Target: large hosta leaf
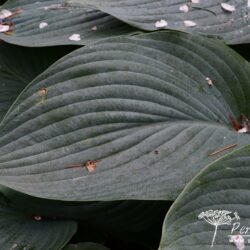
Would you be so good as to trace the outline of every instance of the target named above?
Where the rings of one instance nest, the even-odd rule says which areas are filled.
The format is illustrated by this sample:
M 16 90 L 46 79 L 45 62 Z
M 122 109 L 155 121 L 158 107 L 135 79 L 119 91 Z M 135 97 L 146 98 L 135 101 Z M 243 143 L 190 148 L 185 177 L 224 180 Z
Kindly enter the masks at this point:
M 0 137 L 0 183 L 25 193 L 41 197 L 66 200 L 158 199 L 174 199 L 192 177 L 206 165 L 225 152 L 212 156 L 207 156 L 215 150 L 233 144 L 240 146 L 250 142 L 250 136 L 236 133 L 230 126 L 228 115 L 239 117 L 240 113 L 249 114 L 250 79 L 249 63 L 219 41 L 181 33 L 171 32 L 159 32 L 130 38 L 124 37 L 104 40 L 96 44 L 77 50 L 60 60 L 30 84 L 17 100 L 1 124 Z M 82 163 L 86 164 L 88 160 L 97 161 L 95 171 L 90 172 L 84 167 L 70 167 Z M 207 84 L 207 76 L 215 83 L 212 87 Z
M 66 4 L 64 0 L 43 0 L 39 1 L 35 0 L 9 0 L 1 7 L 4 9 L 8 9 L 13 12 L 20 8 L 22 12 L 14 16 L 11 19 L 14 24 L 12 28 L 13 31 L 11 35 L 1 34 L 0 32 L 0 39 L 15 44 L 33 47 L 34 46 L 49 46 L 56 45 L 77 44 L 84 45 L 96 40 L 107 37 L 124 34 L 134 33 L 136 29 L 101 11 L 87 8 L 83 6 L 79 7 L 71 7 Z M 75 34 L 79 34 L 81 39 L 79 40 L 77 35 L 75 40 L 69 39 Z M 41 29 L 39 27 L 42 22 L 49 25 Z
M 8 207 L 2 204 L 0 206 L 0 248 L 4 250 L 11 249 L 24 250 L 22 249 L 32 250 L 30 249 L 45 250 L 43 249 L 54 250 L 61 249 L 71 238 L 74 234 L 76 230 L 76 223 L 72 221 L 60 220 L 44 218 L 39 217 L 34 214 L 33 215 L 21 213 Z
M 40 74 L 54 62 L 66 54 L 72 51 L 72 48 L 69 47 L 65 48 L 53 47 L 55 48 L 41 48 L 37 49 L 18 47 L 1 42 L 0 47 L 0 120 L 1 120 L 13 102 L 28 83 L 33 80 L 36 76 Z
M 163 24 L 168 24 L 162 28 L 185 31 L 191 33 L 195 32 L 197 33 L 210 34 L 218 36 L 222 38 L 229 44 L 246 43 L 250 42 L 249 13 L 248 0 L 226 1 L 227 6 L 223 8 L 221 4 L 226 2 L 223 0 L 214 0 L 198 1 L 198 3 L 193 3 L 187 0 L 174 0 L 170 1 L 162 0 L 127 0 L 123 1 L 111 0 L 70 0 L 70 2 L 84 4 L 88 3 L 92 6 L 112 15 L 136 27 L 146 30 L 157 30 L 156 23 L 157 21 L 164 20 Z M 232 7 L 232 12 L 228 11 Z
M 250 182 L 250 146 L 247 146 L 242 149 L 237 150 L 215 162 L 209 166 L 195 177 L 187 186 L 171 208 L 165 220 L 164 227 L 160 249 L 175 250 L 180 250 L 211 249 L 213 235 L 215 234 L 213 249 L 219 250 L 240 249 L 249 249 L 249 234 L 246 227 L 250 227 L 250 192 L 249 188 Z M 217 217 L 212 215 L 218 214 L 215 210 L 221 211 L 226 210 L 232 212 L 228 214 L 233 220 L 229 221 L 227 226 L 224 222 L 229 220 L 222 219 L 222 215 Z M 240 218 L 235 218 L 234 212 L 237 212 Z M 212 224 L 207 223 L 205 219 L 212 221 L 213 220 Z M 203 213 L 198 219 L 198 215 L 209 210 L 209 213 Z M 239 242 L 242 238 L 245 242 L 244 244 Z M 236 235 L 234 240 L 230 235 Z M 216 234 L 216 221 L 218 226 Z M 204 218 L 202 215 L 207 215 Z

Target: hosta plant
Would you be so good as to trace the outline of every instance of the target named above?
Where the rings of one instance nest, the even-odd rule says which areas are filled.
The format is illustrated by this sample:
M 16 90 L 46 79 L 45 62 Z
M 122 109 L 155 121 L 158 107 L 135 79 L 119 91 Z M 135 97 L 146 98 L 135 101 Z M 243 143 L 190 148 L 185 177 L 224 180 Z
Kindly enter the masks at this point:
M 41 0 L 9 0 L 4 2 L 0 10 L 0 212 L 0 249 L 37 250 L 88 250 L 158 249 L 165 250 L 218 249 L 247 249 L 248 226 L 250 222 L 249 206 L 250 202 L 249 192 L 250 102 L 250 71 L 248 45 L 250 38 L 249 20 L 250 1 L 221 1 L 183 0 L 179 1 L 147 0 L 125 1 L 103 0 Z

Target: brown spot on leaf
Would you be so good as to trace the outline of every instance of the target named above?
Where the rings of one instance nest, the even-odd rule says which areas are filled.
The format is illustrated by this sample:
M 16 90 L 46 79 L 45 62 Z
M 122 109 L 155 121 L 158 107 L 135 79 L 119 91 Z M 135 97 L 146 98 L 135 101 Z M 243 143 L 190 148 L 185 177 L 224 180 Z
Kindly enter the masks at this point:
M 48 92 L 47 88 L 41 88 L 38 92 L 39 97 L 40 96 L 43 96 L 47 94 Z
M 48 92 L 48 89 L 46 88 L 42 88 L 37 92 L 38 98 L 39 96 L 38 104 L 42 103 L 46 100 Z
M 235 130 L 236 131 L 240 130 L 242 127 L 240 123 L 235 119 L 234 118 L 232 115 L 229 115 L 229 119 L 232 126 Z
M 13 34 L 13 30 L 10 30 L 6 32 L 3 32 L 3 34 L 10 36 Z
M 99 161 L 95 161 L 90 160 L 86 161 L 84 164 L 83 162 L 83 166 L 87 169 L 88 172 L 92 172 L 95 171 L 96 167 L 96 163 Z
M 87 160 L 86 162 L 79 164 L 71 165 L 66 168 L 77 168 L 81 167 L 86 168 L 86 169 L 88 172 L 92 172 L 95 171 L 96 167 L 96 163 L 99 161 Z
M 239 133 L 249 133 L 250 131 L 250 122 L 248 118 L 243 114 L 241 114 L 240 119 L 240 123 L 231 115 L 229 115 L 229 119 L 231 124 L 235 131 L 237 131 Z

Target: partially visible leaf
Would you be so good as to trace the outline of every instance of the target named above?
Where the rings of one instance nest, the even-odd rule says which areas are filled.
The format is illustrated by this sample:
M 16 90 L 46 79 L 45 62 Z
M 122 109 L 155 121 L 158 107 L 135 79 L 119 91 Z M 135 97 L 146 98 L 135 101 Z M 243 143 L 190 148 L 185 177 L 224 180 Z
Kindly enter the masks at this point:
M 0 39 L 1 39 L 9 43 L 32 47 L 38 47 L 73 44 L 84 45 L 100 39 L 123 34 L 131 34 L 137 31 L 136 29 L 103 12 L 81 6 L 68 6 L 65 0 L 43 0 L 39 1 L 35 0 L 8 0 L 2 7 L 2 8 L 11 10 L 13 12 L 19 8 L 23 11 L 16 15 L 11 19 L 14 24 L 12 28 L 13 32 L 9 35 L 4 34 L 0 34 Z M 47 25 L 42 25 L 40 29 L 40 23 L 44 23 Z
M 0 189 L 0 202 L 5 205 L 22 213 L 30 214 L 40 216 L 43 218 L 51 218 L 63 220 L 78 220 L 78 230 L 74 237 L 75 240 L 80 241 L 88 241 L 101 243 L 109 237 L 124 241 L 131 244 L 156 247 L 160 239 L 161 228 L 164 217 L 172 202 L 160 201 L 124 201 L 102 202 L 66 202 L 41 199 L 25 195 L 1 186 Z
M 178 32 L 156 32 L 149 34 L 132 37 L 123 36 L 102 41 L 75 51 L 60 60 L 32 82 L 18 98 L 1 124 L 0 137 L 0 183 L 14 189 L 34 196 L 53 199 L 74 201 L 140 199 L 175 199 L 188 181 L 206 165 L 232 149 L 210 156 L 213 151 L 232 145 L 239 147 L 250 143 L 249 135 L 239 134 L 230 126 L 229 115 L 239 118 L 241 113 L 250 116 L 250 68 L 249 63 L 224 44 L 216 40 Z M 89 172 L 85 164 L 93 160 L 96 164 L 96 171 Z M 40 95 L 40 88 L 47 88 L 46 95 Z M 208 85 L 207 77 L 213 80 L 213 86 Z
M 62 48 L 58 47 L 50 48 L 42 48 L 36 49 L 20 47 L 15 46 L 1 42 L 0 45 L 0 122 L 3 117 L 13 102 L 24 88 L 26 87 L 28 83 L 41 73 L 53 63 L 60 58 L 73 50 L 73 47 L 66 47 Z
M 202 249 L 206 250 L 211 249 L 214 233 L 215 235 L 214 245 L 212 249 L 221 250 L 248 249 L 249 244 L 248 239 L 249 232 L 248 232 L 250 224 L 250 192 L 249 188 L 250 184 L 250 145 L 238 150 L 237 150 L 218 160 L 204 169 L 188 184 L 172 206 L 166 217 L 163 230 L 160 249 L 169 250 L 195 250 Z M 231 212 L 228 216 L 234 219 L 227 225 L 223 224 L 226 220 L 221 217 L 211 217 L 209 221 L 218 221 L 218 232 L 215 231 L 215 223 L 210 224 L 202 218 L 198 219 L 198 215 L 209 210 L 217 211 L 226 210 Z M 241 234 L 243 238 L 242 248 L 236 248 L 235 244 L 229 241 L 232 234 L 236 236 Z M 235 218 L 234 212 L 237 212 L 240 219 Z
M 66 202 L 49 200 L 32 197 L 15 191 L 5 187 L 0 186 L 0 202 L 11 208 L 19 211 L 23 213 L 32 214 L 44 217 L 51 218 L 77 220 L 79 223 L 77 234 L 74 236 L 85 241 L 101 242 L 97 240 L 102 238 L 102 231 L 106 234 L 112 235 L 118 238 L 126 239 L 130 242 L 135 242 L 141 245 L 153 245 L 160 240 L 159 237 L 163 219 L 172 202 L 160 201 L 123 201 L 101 202 Z M 145 239 L 145 235 L 151 236 Z M 99 233 L 101 237 L 95 235 Z M 95 233 L 95 229 L 97 229 L 97 233 Z M 154 229 L 152 233 L 152 228 Z
M 221 4 L 225 2 L 224 0 L 213 0 L 199 1 L 199 3 L 191 3 L 191 1 L 183 0 L 174 0 L 170 1 L 162 0 L 126 0 L 122 1 L 112 0 L 71 0 L 68 2 L 87 4 L 108 13 L 121 20 L 141 29 L 150 31 L 159 29 L 156 23 L 160 22 L 164 25 L 158 26 L 164 29 L 169 29 L 183 31 L 190 33 L 199 33 L 217 36 L 224 39 L 229 44 L 250 43 L 249 13 L 249 9 L 247 6 L 247 0 L 240 0 L 227 2 L 236 10 L 231 12 L 223 8 Z
M 109 249 L 99 244 L 87 242 L 86 243 L 72 244 L 69 245 L 64 248 L 63 250 L 109 250 Z
M 62 248 L 69 241 L 76 231 L 76 223 L 72 221 L 49 219 L 34 215 L 36 214 L 30 215 L 21 213 L 9 208 L 9 207 L 0 204 L 0 249 L 6 250 L 9 249 L 13 250 L 16 249 L 22 249 L 30 250 L 34 249 L 39 250 L 58 250 Z

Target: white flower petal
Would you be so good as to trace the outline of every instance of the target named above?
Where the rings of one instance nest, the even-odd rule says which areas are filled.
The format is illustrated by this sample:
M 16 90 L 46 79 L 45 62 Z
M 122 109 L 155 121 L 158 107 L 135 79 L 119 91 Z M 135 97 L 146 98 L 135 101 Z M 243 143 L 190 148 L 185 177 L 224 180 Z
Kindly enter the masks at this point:
M 248 131 L 246 127 L 242 127 L 244 128 L 238 130 L 237 132 L 240 133 L 247 133 Z
M 225 10 L 229 12 L 231 12 L 235 11 L 235 6 L 225 3 L 221 3 L 221 7 Z
M 231 235 L 231 237 L 230 241 L 234 243 L 238 250 L 242 250 L 245 249 L 244 239 L 242 235 Z
M 196 23 L 190 20 L 185 20 L 184 23 L 185 26 L 188 27 L 193 27 L 197 25 Z
M 201 1 L 197 0 L 191 0 L 192 3 L 199 3 Z
M 162 28 L 167 27 L 168 24 L 167 21 L 163 20 L 159 20 L 161 21 L 157 21 L 155 24 L 155 27 L 158 28 Z
M 15 249 L 18 245 L 16 243 L 14 244 L 13 244 L 11 249 Z
M 81 39 L 80 34 L 74 34 L 70 36 L 69 39 L 69 40 L 76 41 L 80 41 Z
M 8 25 L 4 25 L 0 24 L 0 32 L 6 32 L 10 30 L 10 26 Z
M 13 13 L 11 11 L 4 9 L 0 11 L 0 18 L 3 19 L 4 19 L 11 16 Z
M 48 23 L 46 22 L 42 22 L 39 24 L 39 28 L 42 29 L 48 26 Z
M 189 7 L 185 4 L 183 6 L 182 4 L 179 8 L 180 11 L 186 13 L 189 11 Z
M 52 5 L 40 7 L 39 9 L 50 10 L 65 9 L 66 7 L 62 4 L 52 4 Z

